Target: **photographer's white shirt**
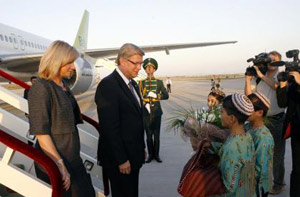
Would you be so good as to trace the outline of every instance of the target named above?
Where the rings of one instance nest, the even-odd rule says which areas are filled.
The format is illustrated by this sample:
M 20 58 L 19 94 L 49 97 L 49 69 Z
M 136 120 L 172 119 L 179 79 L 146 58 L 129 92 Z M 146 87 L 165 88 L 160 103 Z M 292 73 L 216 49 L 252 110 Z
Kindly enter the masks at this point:
M 268 111 L 267 116 L 272 116 L 280 113 L 285 111 L 285 108 L 280 108 L 278 105 L 277 101 L 276 90 L 275 90 L 269 86 L 266 82 L 262 80 L 257 84 L 256 83 L 256 78 L 253 77 L 251 81 L 251 88 L 252 92 L 257 91 L 261 93 L 268 98 L 271 104 L 270 108 Z M 277 76 L 280 71 L 278 70 L 276 74 L 274 75 L 273 80 L 278 83 Z

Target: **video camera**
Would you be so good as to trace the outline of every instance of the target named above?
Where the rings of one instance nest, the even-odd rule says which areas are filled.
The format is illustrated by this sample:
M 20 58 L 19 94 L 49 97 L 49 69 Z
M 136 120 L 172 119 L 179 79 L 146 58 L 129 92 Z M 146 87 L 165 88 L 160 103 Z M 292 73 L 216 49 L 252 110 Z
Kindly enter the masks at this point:
M 255 58 L 251 58 L 246 61 L 249 62 L 253 62 L 253 65 L 256 65 L 263 74 L 267 74 L 266 73 L 268 69 L 267 67 L 270 62 L 271 64 L 271 60 L 272 61 L 268 54 L 269 53 L 261 53 L 257 55 L 256 54 Z M 257 73 L 254 67 L 255 66 L 251 66 L 246 69 L 245 75 L 252 76 L 253 76 L 257 77 Z
M 300 68 L 299 63 L 300 65 L 299 56 L 299 50 L 297 49 L 293 49 L 295 50 L 290 50 L 286 52 L 286 57 L 289 58 L 293 58 L 293 61 L 289 62 L 285 62 L 285 67 L 286 67 L 284 72 L 279 73 L 277 77 L 278 79 L 278 81 L 286 81 L 288 80 L 290 82 L 294 81 L 294 77 L 293 76 L 289 76 L 289 72 L 291 72 L 295 71 L 300 73 Z

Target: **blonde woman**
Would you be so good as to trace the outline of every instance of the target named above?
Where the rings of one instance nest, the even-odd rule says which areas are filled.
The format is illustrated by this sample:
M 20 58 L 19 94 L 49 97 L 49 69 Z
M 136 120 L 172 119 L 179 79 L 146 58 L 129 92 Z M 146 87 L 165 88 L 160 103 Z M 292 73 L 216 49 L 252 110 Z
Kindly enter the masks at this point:
M 77 103 L 69 88 L 65 86 L 63 78 L 70 78 L 75 68 L 74 62 L 79 56 L 78 51 L 68 44 L 62 41 L 54 41 L 46 51 L 41 60 L 38 73 L 39 78 L 30 90 L 28 102 L 29 106 L 29 112 L 30 134 L 35 135 L 37 139 L 36 147 L 42 151 L 54 160 L 60 170 L 65 190 L 65 196 L 96 196 L 92 185 L 90 176 L 87 174 L 80 155 L 80 143 L 77 124 L 82 123 L 81 113 Z M 36 165 L 36 173 L 39 178 L 49 183 L 49 178 L 42 168 Z

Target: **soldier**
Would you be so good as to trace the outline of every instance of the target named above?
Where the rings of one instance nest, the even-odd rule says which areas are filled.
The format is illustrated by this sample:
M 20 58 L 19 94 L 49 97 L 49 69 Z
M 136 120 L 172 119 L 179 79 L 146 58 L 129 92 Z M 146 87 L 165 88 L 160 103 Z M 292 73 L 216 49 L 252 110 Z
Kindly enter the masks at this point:
M 156 60 L 152 58 L 146 58 L 143 63 L 143 67 L 148 75 L 146 79 L 140 81 L 139 85 L 141 94 L 143 99 L 144 122 L 147 136 L 148 158 L 146 159 L 146 163 L 151 162 L 154 158 L 157 162 L 161 163 L 162 161 L 159 156 L 160 136 L 161 118 L 163 114 L 159 100 L 165 100 L 169 98 L 169 96 L 167 91 L 163 84 L 163 81 L 158 79 L 153 76 L 154 72 L 158 69 L 158 64 Z M 153 140 L 153 135 L 154 137 L 154 143 Z

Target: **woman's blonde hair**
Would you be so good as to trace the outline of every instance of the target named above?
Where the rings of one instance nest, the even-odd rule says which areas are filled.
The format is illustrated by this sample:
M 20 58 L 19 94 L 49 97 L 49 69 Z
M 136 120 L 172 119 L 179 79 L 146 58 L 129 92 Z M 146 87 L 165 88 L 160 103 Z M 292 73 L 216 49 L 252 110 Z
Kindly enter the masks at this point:
M 41 59 L 39 67 L 38 75 L 39 77 L 47 80 L 51 80 L 57 76 L 58 76 L 61 67 L 71 63 L 75 61 L 79 56 L 79 52 L 73 47 L 71 46 L 67 43 L 63 41 L 57 40 L 52 43 L 47 49 Z

